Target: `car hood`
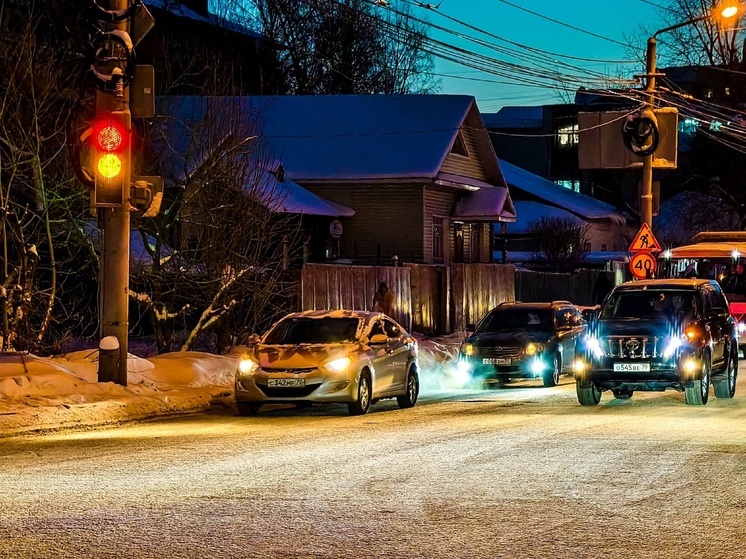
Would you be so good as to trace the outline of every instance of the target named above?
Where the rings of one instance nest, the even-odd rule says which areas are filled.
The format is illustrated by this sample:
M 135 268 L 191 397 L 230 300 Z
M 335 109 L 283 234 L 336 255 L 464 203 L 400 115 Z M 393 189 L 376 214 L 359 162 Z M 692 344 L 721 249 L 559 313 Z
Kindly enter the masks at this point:
M 666 320 L 636 320 L 614 319 L 607 319 L 598 322 L 598 333 L 601 337 L 613 335 L 620 336 L 663 336 L 670 335 L 673 326 Z
M 359 344 L 305 344 L 292 346 L 284 345 L 259 345 L 254 350 L 254 357 L 259 365 L 264 368 L 277 369 L 300 369 L 317 367 L 326 361 L 335 357 L 343 357 L 351 353 Z
M 530 343 L 547 343 L 552 337 L 552 332 L 522 331 L 511 331 L 509 332 L 487 332 L 475 334 L 468 338 L 467 342 L 471 343 L 477 346 L 496 346 L 500 345 L 507 346 L 521 346 Z

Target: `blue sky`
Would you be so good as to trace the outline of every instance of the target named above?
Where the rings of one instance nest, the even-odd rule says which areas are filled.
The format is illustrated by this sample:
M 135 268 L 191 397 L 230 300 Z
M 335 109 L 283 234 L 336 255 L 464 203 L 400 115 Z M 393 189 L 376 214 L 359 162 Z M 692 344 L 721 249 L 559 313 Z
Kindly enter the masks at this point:
M 513 57 L 440 31 L 431 30 L 431 37 L 500 60 L 532 68 L 538 67 L 543 62 L 548 68 L 583 78 L 585 71 L 629 78 L 644 71 L 642 62 L 619 64 L 615 61 L 633 60 L 623 46 L 613 41 L 624 43 L 628 37 L 637 37 L 637 58 L 643 59 L 645 37 L 640 30 L 641 24 L 654 29 L 660 21 L 657 8 L 644 0 L 553 0 L 444 0 L 437 11 L 423 9 L 412 2 L 413 15 L 426 18 L 431 22 L 519 52 Z M 508 71 L 506 76 L 497 76 L 436 58 L 436 72 L 441 80 L 441 93 L 457 93 L 475 95 L 482 112 L 493 112 L 506 105 L 533 105 L 563 102 L 551 79 L 539 78 L 539 87 L 521 84 L 519 80 L 527 78 L 524 70 Z M 596 62 L 555 57 L 534 51 L 535 58 L 529 58 L 530 51 L 521 46 L 513 45 L 462 26 L 443 15 L 457 19 L 507 40 L 535 49 L 600 61 Z M 580 29 L 572 29 L 529 13 L 525 9 Z M 552 62 L 553 58 L 577 68 L 562 67 Z M 490 83 L 474 80 L 493 80 L 504 83 Z M 488 60 L 487 65 L 492 68 L 495 64 Z M 439 0 L 427 0 L 437 5 Z

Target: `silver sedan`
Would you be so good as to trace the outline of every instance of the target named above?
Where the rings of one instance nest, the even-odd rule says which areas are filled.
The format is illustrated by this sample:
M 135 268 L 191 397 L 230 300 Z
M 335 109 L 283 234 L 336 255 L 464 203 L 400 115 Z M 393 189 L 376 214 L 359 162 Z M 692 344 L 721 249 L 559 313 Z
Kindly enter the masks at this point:
M 235 379 L 235 396 L 239 412 L 243 415 L 255 415 L 262 405 L 270 403 L 294 403 L 302 405 L 316 403 L 347 403 L 351 415 L 366 414 L 373 403 L 386 398 L 396 398 L 400 408 L 408 408 L 415 405 L 419 391 L 417 342 L 402 326 L 384 314 L 374 312 L 341 311 L 307 311 L 290 314 L 272 326 L 257 345 L 250 349 L 241 359 Z

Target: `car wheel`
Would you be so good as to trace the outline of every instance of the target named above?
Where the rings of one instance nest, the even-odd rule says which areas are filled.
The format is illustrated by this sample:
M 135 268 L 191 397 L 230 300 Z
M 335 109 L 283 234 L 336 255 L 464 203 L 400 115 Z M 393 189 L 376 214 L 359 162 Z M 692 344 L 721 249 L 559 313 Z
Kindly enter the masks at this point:
M 561 372 L 561 362 L 560 357 L 555 353 L 552 360 L 552 368 L 546 371 L 543 375 L 543 383 L 545 387 L 552 387 L 558 385 Z
M 685 400 L 688 405 L 704 405 L 708 402 L 711 371 L 711 359 L 709 353 L 705 353 L 703 357 L 702 368 L 701 375 L 699 379 L 694 380 L 691 386 L 685 388 Z
M 419 383 L 418 376 L 414 368 L 411 368 L 407 376 L 406 393 L 403 395 L 397 397 L 398 406 L 403 409 L 412 407 L 416 404 L 419 392 Z
M 237 407 L 240 415 L 245 416 L 251 416 L 256 415 L 263 404 L 257 403 L 241 402 L 237 402 Z
M 580 380 L 576 380 L 576 392 L 578 401 L 581 405 L 588 406 L 600 404 L 601 396 L 601 390 L 596 387 L 592 382 L 583 384 Z
M 622 400 L 627 400 L 631 398 L 633 394 L 633 391 L 629 390 L 612 390 L 612 395 L 613 393 L 614 398 Z
M 735 395 L 738 366 L 738 350 L 735 346 L 731 351 L 726 366 L 726 378 L 713 383 L 714 394 L 718 398 L 731 398 Z
M 372 391 L 370 378 L 369 374 L 366 372 L 361 375 L 358 385 L 358 389 L 357 400 L 348 404 L 348 410 L 350 415 L 366 415 L 371 405 L 371 395 Z

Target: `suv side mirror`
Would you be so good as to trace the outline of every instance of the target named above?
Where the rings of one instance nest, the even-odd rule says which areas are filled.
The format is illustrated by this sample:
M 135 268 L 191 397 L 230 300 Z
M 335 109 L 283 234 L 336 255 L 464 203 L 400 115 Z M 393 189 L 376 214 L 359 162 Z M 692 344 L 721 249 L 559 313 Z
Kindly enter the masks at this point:
M 473 332 L 475 329 L 475 324 L 471 323 L 467 323 L 469 324 L 466 324 L 466 330 L 471 331 Z
M 584 320 L 589 321 L 596 315 L 598 310 L 599 310 L 599 307 L 595 307 L 593 308 L 583 309 L 581 313 L 582 316 Z
M 382 345 L 388 343 L 388 337 L 384 334 L 374 334 L 370 339 L 369 341 L 370 345 Z

